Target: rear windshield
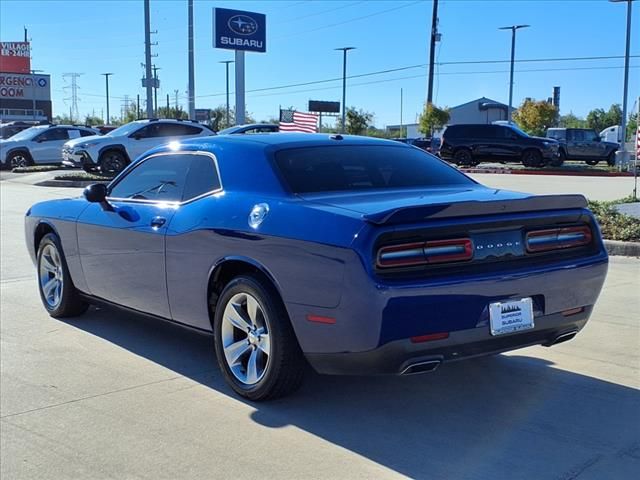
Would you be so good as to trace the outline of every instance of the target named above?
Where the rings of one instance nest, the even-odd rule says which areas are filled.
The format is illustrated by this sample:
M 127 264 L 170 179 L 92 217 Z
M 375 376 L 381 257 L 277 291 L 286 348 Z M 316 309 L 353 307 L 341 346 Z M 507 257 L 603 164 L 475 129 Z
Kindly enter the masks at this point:
M 409 188 L 475 184 L 472 180 L 436 158 L 418 149 L 392 146 L 321 146 L 278 151 L 275 156 L 276 165 L 290 190 L 295 193 Z

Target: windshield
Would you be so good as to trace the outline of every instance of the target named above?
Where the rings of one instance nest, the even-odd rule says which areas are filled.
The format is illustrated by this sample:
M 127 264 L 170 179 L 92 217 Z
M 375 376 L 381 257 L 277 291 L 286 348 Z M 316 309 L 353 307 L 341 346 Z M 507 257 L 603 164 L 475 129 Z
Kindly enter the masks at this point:
M 276 153 L 276 164 L 290 190 L 294 193 L 325 192 L 330 191 L 355 191 L 376 189 L 427 188 L 438 186 L 463 185 L 474 185 L 473 181 L 464 175 L 435 157 L 416 148 L 397 146 L 376 145 L 378 146 L 323 146 L 283 150 Z
M 109 136 L 113 137 L 120 136 L 124 136 L 128 135 L 145 125 L 140 123 L 132 122 L 121 126 L 105 134 L 105 136 Z
M 234 132 L 238 130 L 238 128 L 237 126 L 233 126 L 222 130 L 216 133 L 220 135 L 225 134 L 229 134 Z
M 44 130 L 49 127 L 43 126 L 35 126 L 21 131 L 10 137 L 9 140 L 14 141 L 18 141 L 27 140 L 31 139 Z
M 527 137 L 529 137 L 529 135 L 514 124 L 512 124 L 508 126 L 522 136 Z

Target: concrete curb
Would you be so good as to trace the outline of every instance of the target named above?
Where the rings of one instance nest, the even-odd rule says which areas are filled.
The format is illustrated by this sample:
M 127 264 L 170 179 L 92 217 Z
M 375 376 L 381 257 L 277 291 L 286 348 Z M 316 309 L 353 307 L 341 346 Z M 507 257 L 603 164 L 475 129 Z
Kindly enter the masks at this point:
M 62 187 L 83 188 L 89 185 L 96 183 L 108 183 L 111 181 L 109 180 L 102 181 L 98 180 L 46 180 L 34 184 L 37 186 L 50 187 Z
M 460 170 L 465 173 L 477 173 L 500 174 L 523 175 L 545 175 L 568 176 L 610 177 L 633 177 L 633 173 L 629 172 L 615 172 L 593 171 L 573 171 L 551 170 L 526 170 L 499 168 L 461 168 Z
M 604 240 L 605 247 L 609 255 L 614 256 L 621 256 L 640 257 L 640 242 L 627 242 L 611 240 Z

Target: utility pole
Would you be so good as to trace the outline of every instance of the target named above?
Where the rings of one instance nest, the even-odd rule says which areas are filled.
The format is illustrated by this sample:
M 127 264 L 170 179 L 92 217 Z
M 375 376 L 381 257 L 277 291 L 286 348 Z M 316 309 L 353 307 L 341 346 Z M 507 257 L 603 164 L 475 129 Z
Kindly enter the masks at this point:
M 435 63 L 435 55 L 436 43 L 439 39 L 439 35 L 437 30 L 438 24 L 438 0 L 433 0 L 432 24 L 430 42 L 429 65 L 428 79 L 427 100 L 427 105 L 432 104 L 433 94 L 434 69 Z
M 356 48 L 357 47 L 342 47 L 333 49 L 336 50 L 343 51 L 343 81 L 342 104 L 342 115 L 341 119 L 342 123 L 341 128 L 341 133 L 345 133 L 346 127 L 346 74 L 347 56 L 347 52 Z
M 626 149 L 626 136 L 627 114 L 628 81 L 629 73 L 630 44 L 631 32 L 632 2 L 634 0 L 610 0 L 612 3 L 627 2 L 626 27 L 626 40 L 625 55 L 624 72 L 623 93 L 622 112 L 621 131 L 622 137 L 620 145 L 620 149 L 616 152 L 616 163 L 621 170 L 623 166 L 629 165 L 629 154 Z
M 151 73 L 151 41 L 150 18 L 150 0 L 144 0 L 145 35 L 145 59 L 146 103 L 146 112 L 147 118 L 153 118 L 152 88 Z
M 195 90 L 194 67 L 194 42 L 193 19 L 193 0 L 188 0 L 188 99 L 189 119 L 195 119 Z
M 168 93 L 166 95 L 166 102 L 167 118 L 169 118 L 170 114 L 170 97 Z
M 403 134 L 403 88 L 401 88 L 400 91 L 400 135 L 401 139 L 404 135 Z
M 107 117 L 105 123 L 105 125 L 109 125 L 110 121 L 109 102 L 109 76 L 113 75 L 113 73 L 102 73 L 101 75 L 105 76 L 106 94 L 106 107 Z
M 153 68 L 153 75 L 154 99 L 153 108 L 154 112 L 153 116 L 156 117 L 158 116 L 158 111 L 157 92 L 159 85 L 158 77 L 157 76 L 157 72 L 160 68 L 161 67 L 157 67 L 154 63 Z
M 228 60 L 226 61 L 222 61 L 218 62 L 221 63 L 225 64 L 226 72 L 226 127 L 230 127 L 230 114 L 229 91 L 229 64 L 234 63 L 234 61 Z
M 174 93 L 175 103 L 176 112 L 178 111 L 179 105 L 179 91 L 178 89 L 174 89 Z
M 515 59 L 515 50 L 516 32 L 518 29 L 527 28 L 531 25 L 514 25 L 512 26 L 500 27 L 499 30 L 511 30 L 512 34 L 511 50 L 510 73 L 509 101 L 508 108 L 508 114 L 507 119 L 510 124 L 512 120 L 512 114 L 513 108 L 512 104 L 513 94 L 514 65 Z
M 136 105 L 136 119 L 140 119 L 140 96 L 141 95 L 137 94 Z

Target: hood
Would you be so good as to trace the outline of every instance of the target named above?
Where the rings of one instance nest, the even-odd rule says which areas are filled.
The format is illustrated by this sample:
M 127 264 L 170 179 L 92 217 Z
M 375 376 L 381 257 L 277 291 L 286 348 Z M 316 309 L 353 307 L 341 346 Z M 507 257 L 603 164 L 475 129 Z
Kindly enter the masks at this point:
M 586 208 L 586 199 L 581 195 L 534 195 L 504 190 L 491 189 L 481 186 L 466 186 L 453 188 L 437 188 L 426 190 L 397 190 L 386 192 L 309 195 L 301 195 L 302 198 L 315 204 L 320 208 L 339 209 L 359 214 L 368 222 L 377 224 L 406 223 L 421 221 L 430 218 L 457 217 L 474 215 L 577 208 Z
M 105 137 L 101 135 L 93 135 L 81 137 L 67 141 L 64 145 L 70 147 L 74 147 L 82 143 L 89 143 L 87 142 L 95 143 L 104 141 Z

